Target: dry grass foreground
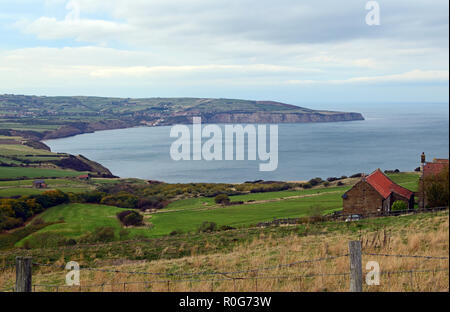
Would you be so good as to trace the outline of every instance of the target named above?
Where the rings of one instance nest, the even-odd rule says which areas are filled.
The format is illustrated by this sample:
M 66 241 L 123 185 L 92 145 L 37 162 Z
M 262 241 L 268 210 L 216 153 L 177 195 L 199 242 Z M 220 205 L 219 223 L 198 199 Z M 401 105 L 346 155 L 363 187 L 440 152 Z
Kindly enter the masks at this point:
M 403 226 L 387 227 L 381 230 L 342 234 L 331 232 L 327 234 L 306 236 L 292 235 L 277 239 L 262 235 L 250 242 L 238 246 L 231 252 L 226 254 L 196 255 L 194 249 L 191 256 L 179 259 L 153 261 L 149 262 L 126 262 L 120 265 L 100 267 L 105 270 L 170 273 L 187 275 L 149 275 L 81 270 L 81 287 L 68 287 L 64 285 L 66 271 L 53 267 L 36 267 L 33 277 L 34 291 L 192 291 L 199 292 L 222 291 L 273 291 L 296 292 L 349 291 L 349 260 L 347 256 L 342 256 L 348 253 L 348 240 L 360 239 L 365 253 L 435 256 L 440 257 L 449 255 L 449 221 L 448 212 L 416 220 Z M 449 260 L 397 257 L 373 256 L 363 255 L 363 268 L 364 276 L 367 271 L 365 267 L 368 261 L 378 261 L 382 273 L 379 286 L 369 286 L 364 284 L 364 291 L 415 291 L 419 292 L 440 291 L 449 291 Z M 0 271 L 0 289 L 13 286 L 14 279 L 14 269 Z M 310 259 L 341 256 L 333 259 L 309 263 L 307 262 L 286 266 L 276 266 Z M 195 274 L 201 272 L 232 272 L 253 270 L 254 272 L 221 274 Z M 269 269 L 256 271 L 264 267 Z M 60 260 L 59 266 L 65 264 Z M 435 272 L 419 272 L 431 270 Z

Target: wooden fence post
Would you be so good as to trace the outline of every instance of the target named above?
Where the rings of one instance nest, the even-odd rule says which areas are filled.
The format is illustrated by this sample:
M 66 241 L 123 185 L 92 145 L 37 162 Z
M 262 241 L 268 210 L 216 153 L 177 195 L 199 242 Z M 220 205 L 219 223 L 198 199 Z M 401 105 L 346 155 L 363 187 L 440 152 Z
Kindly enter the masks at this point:
M 363 280 L 362 271 L 362 262 L 361 245 L 361 241 L 349 241 L 349 248 L 350 270 L 350 292 L 362 292 L 362 284 Z
M 32 257 L 16 257 L 16 279 L 15 292 L 32 292 Z

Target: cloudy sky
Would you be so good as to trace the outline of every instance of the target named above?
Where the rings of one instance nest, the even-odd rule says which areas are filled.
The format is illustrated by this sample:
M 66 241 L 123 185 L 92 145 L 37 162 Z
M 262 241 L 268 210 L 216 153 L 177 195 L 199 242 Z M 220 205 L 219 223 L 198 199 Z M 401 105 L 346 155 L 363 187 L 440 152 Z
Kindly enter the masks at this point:
M 449 66 L 449 0 L 380 0 L 380 26 L 366 25 L 366 0 L 145 0 L 0 0 L 0 93 L 51 95 L 87 95 L 137 97 L 173 96 L 218 97 L 277 100 L 298 104 L 319 103 L 448 102 Z

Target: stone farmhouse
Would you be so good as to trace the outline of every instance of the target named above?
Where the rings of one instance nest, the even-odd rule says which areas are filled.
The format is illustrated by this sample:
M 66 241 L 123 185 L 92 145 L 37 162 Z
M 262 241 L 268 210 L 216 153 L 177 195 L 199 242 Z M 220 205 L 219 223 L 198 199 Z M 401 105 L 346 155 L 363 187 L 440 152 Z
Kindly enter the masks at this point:
M 406 202 L 408 209 L 414 209 L 414 192 L 402 187 L 388 178 L 379 168 L 367 176 L 362 176 L 361 180 L 355 184 L 352 188 L 342 195 L 343 201 L 343 214 L 356 214 L 364 216 L 370 214 L 381 214 L 390 212 L 392 204 L 396 201 L 399 200 Z

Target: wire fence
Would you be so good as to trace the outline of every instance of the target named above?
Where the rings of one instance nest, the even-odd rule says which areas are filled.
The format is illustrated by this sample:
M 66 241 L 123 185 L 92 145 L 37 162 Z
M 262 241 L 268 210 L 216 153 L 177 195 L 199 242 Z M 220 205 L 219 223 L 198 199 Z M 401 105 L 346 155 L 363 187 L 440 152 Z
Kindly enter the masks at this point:
M 285 281 L 299 281 L 317 278 L 335 277 L 347 279 L 351 277 L 352 271 L 326 273 L 326 272 L 299 274 L 285 274 L 263 275 L 259 273 L 308 264 L 328 263 L 341 258 L 349 258 L 350 253 L 338 255 L 322 257 L 311 259 L 304 259 L 293 262 L 243 270 L 218 271 L 184 272 L 179 273 L 165 272 L 133 271 L 112 269 L 107 269 L 87 267 L 81 267 L 78 269 L 86 271 L 118 274 L 150 276 L 165 277 L 165 279 L 135 281 L 107 282 L 94 284 L 80 285 L 63 285 L 39 283 L 32 284 L 32 291 L 90 291 L 93 289 L 98 289 L 95 291 L 104 291 L 109 287 L 113 291 L 131 291 L 129 286 L 136 285 L 140 285 L 147 289 L 154 285 L 163 285 L 161 289 L 169 292 L 176 291 L 175 285 L 182 283 L 188 283 L 191 285 L 195 283 L 209 283 L 210 287 L 209 291 L 214 291 L 217 283 L 226 282 L 233 282 L 233 286 L 226 289 L 238 291 L 237 282 L 246 281 L 253 281 L 252 291 L 267 290 L 265 287 L 259 287 L 258 281 L 268 280 Z M 387 282 L 391 284 L 391 277 L 395 275 L 408 275 L 412 284 L 415 275 L 420 274 L 436 274 L 440 272 L 449 272 L 448 267 L 436 267 L 432 269 L 417 268 L 413 269 L 379 271 L 379 276 L 387 276 L 388 280 Z M 359 256 L 408 258 L 413 259 L 438 260 L 449 260 L 449 256 L 436 256 L 393 254 L 375 253 L 361 252 Z M 52 263 L 47 264 L 43 263 L 32 262 L 32 266 L 39 267 L 55 268 L 65 270 L 65 266 Z M 15 266 L 15 264 L 8 264 L 0 267 L 0 270 L 8 270 Z M 14 291 L 14 287 L 10 287 L 2 290 L 0 292 L 9 292 Z M 213 276 L 213 278 L 197 278 L 200 276 Z
M 241 274 L 254 273 L 258 272 L 263 271 L 273 270 L 285 267 L 290 267 L 301 264 L 320 262 L 325 261 L 332 260 L 348 256 L 348 254 L 343 254 L 343 255 L 324 257 L 314 259 L 302 260 L 297 261 L 289 263 L 276 265 L 265 267 L 247 270 L 227 271 L 208 271 L 189 273 L 178 273 L 156 272 L 129 271 L 114 270 L 108 269 L 104 269 L 84 267 L 80 267 L 80 270 L 84 270 L 111 273 L 138 274 L 143 275 L 170 276 L 174 277 L 179 276 L 187 276 L 210 275 L 222 275 Z M 33 263 L 33 265 L 38 266 L 47 266 L 60 268 L 64 269 L 65 266 L 51 264 Z
M 411 255 L 391 254 L 386 254 L 368 253 L 362 253 L 362 255 L 367 256 L 379 256 L 388 257 L 407 258 L 415 258 L 433 260 L 449 260 L 449 257 L 443 256 L 433 256 L 415 255 Z

